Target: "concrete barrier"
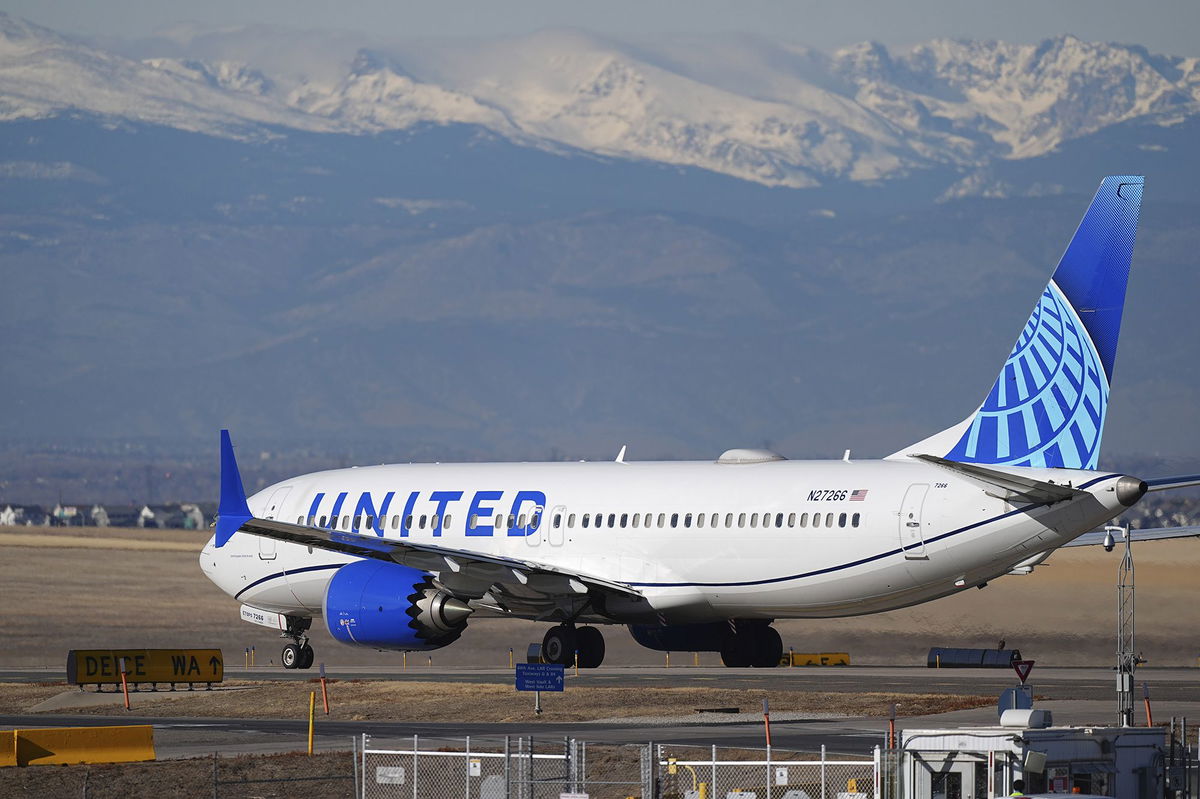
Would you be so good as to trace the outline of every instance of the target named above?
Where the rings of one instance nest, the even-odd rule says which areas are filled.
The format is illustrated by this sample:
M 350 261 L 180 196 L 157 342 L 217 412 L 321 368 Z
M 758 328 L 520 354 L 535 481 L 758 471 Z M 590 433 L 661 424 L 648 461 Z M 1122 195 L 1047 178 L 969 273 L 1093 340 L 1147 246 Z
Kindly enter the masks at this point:
M 781 665 L 786 666 L 850 666 L 850 654 L 843 652 L 815 653 L 807 653 L 785 652 L 781 659 Z
M 10 731 L 0 731 L 0 767 L 13 766 L 17 766 L 17 749 L 16 745 L 17 737 L 17 730 Z
M 154 760 L 153 729 L 150 725 L 131 726 L 59 728 L 21 729 L 3 733 L 7 737 L 11 737 L 13 753 L 12 763 L 4 759 L 4 753 L 0 750 L 0 765 L 40 765 L 89 764 L 135 762 Z

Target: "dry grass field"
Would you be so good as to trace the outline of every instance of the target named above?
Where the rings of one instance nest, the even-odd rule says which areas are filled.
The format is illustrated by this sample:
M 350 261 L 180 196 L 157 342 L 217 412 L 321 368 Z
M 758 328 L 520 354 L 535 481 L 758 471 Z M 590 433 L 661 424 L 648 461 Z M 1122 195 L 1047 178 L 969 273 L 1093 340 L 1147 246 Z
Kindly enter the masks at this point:
M 178 531 L 64 528 L 0 528 L 0 666 L 62 666 L 68 649 L 110 647 L 220 647 L 229 665 L 240 662 L 244 648 L 254 645 L 259 665 L 278 660 L 281 642 L 270 631 L 240 622 L 237 602 L 223 594 L 200 573 L 196 559 L 207 534 Z M 798 651 L 849 651 L 855 664 L 923 665 L 928 646 L 996 646 L 1001 639 L 1044 665 L 1109 664 L 1115 647 L 1116 575 L 1121 553 L 1089 547 L 1058 552 L 1032 575 L 1005 577 L 988 587 L 905 610 L 856 618 L 779 623 L 786 645 Z M 1138 642 L 1145 657 L 1154 665 L 1197 665 L 1200 649 L 1200 539 L 1136 545 Z M 545 625 L 521 621 L 479 620 L 453 646 L 430 653 L 435 666 L 505 666 L 509 646 L 520 656 L 529 642 L 540 641 Z M 334 643 L 318 622 L 313 637 L 318 659 L 330 664 L 400 664 L 400 655 L 352 648 Z M 658 664 L 663 654 L 639 648 L 621 627 L 607 630 L 608 664 Z M 409 671 L 428 668 L 425 653 L 408 657 Z M 701 654 L 703 665 L 718 664 L 716 654 Z M 690 663 L 692 658 L 676 656 L 672 665 Z

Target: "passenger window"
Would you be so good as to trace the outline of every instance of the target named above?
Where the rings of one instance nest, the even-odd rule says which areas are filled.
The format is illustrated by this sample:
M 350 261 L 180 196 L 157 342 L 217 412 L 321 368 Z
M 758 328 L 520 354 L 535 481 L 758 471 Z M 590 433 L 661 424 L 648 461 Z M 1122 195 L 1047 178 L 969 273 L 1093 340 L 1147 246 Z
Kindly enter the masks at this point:
M 304 516 L 300 516 L 297 521 L 297 525 L 304 525 L 305 523 L 305 518 Z
M 525 514 L 520 514 L 518 518 L 517 529 L 524 529 L 526 526 L 526 518 Z
M 793 512 L 788 515 L 788 527 L 793 529 L 796 525 L 796 514 Z
M 616 526 L 616 519 L 615 514 L 608 514 L 608 527 L 613 528 Z
M 658 528 L 665 528 L 665 513 L 658 513 Z
M 775 526 L 778 528 L 782 528 L 783 524 L 783 514 L 779 512 L 776 516 L 776 521 Z
M 404 530 L 413 530 L 413 525 L 414 518 L 412 515 L 408 515 L 405 517 L 404 526 Z
M 369 514 L 366 518 L 366 528 L 374 528 L 375 517 Z
M 342 527 L 345 529 L 349 529 L 350 525 L 350 516 L 342 516 Z
M 639 520 L 640 514 L 635 512 L 632 517 L 632 528 L 639 528 Z
M 553 517 L 553 527 L 557 529 L 561 527 L 562 519 L 562 514 L 555 514 Z
M 620 528 L 627 528 L 628 518 L 628 514 L 623 513 L 620 517 Z
M 824 527 L 832 527 L 834 522 L 834 515 L 832 512 L 826 514 L 825 523 Z
M 540 525 L 540 514 L 536 512 L 530 515 L 530 528 L 537 529 Z
M 846 526 L 847 518 L 847 513 L 840 513 L 838 520 L 838 526 L 843 528 Z
M 691 528 L 692 519 L 692 515 L 693 514 L 689 513 L 684 515 L 684 528 Z
M 499 514 L 494 517 L 494 521 L 495 529 L 498 530 L 503 529 L 504 523 L 504 516 Z
M 442 529 L 446 530 L 450 528 L 451 522 L 451 515 L 447 513 L 442 519 Z
M 582 515 L 582 527 L 586 529 L 589 525 L 590 514 L 586 513 Z
M 361 521 L 362 517 L 357 515 L 353 518 L 353 522 L 352 529 L 355 531 L 359 530 L 361 525 Z
M 393 515 L 391 524 L 391 528 L 394 530 L 398 529 L 400 520 L 400 517 L 397 515 Z
M 758 514 L 754 512 L 751 516 L 750 525 L 751 528 L 756 528 L 758 521 Z
M 569 514 L 567 522 L 569 528 L 573 528 L 575 524 L 575 514 L 571 513 L 573 514 Z
M 435 530 L 439 529 L 439 515 L 432 515 L 430 518 L 430 529 Z
M 815 528 L 819 528 L 821 525 L 821 514 L 815 512 L 812 516 L 812 526 Z
M 326 516 L 320 516 L 319 526 L 323 528 L 326 526 L 327 518 Z
M 508 529 L 513 530 L 516 526 L 516 519 L 515 514 L 510 514 L 508 517 Z
M 718 527 L 719 518 L 719 514 L 715 513 L 712 513 L 710 519 L 710 527 L 714 528 Z
M 468 530 L 473 530 L 477 528 L 478 522 L 478 514 L 472 514 L 468 520 Z
M 427 519 L 427 515 L 420 515 L 418 525 L 419 529 L 424 529 L 426 524 Z
M 697 514 L 696 523 L 698 528 L 703 528 L 705 525 L 705 514 L 701 513 L 702 514 Z
M 857 528 L 860 524 L 860 513 L 854 513 L 851 518 L 851 526 Z
M 671 519 L 670 524 L 672 528 L 676 528 L 678 526 L 679 516 L 678 512 L 671 515 Z
M 746 513 L 740 513 L 738 517 L 738 527 L 743 529 L 746 525 Z
M 725 517 L 725 528 L 731 528 L 733 525 L 733 513 L 727 513 Z

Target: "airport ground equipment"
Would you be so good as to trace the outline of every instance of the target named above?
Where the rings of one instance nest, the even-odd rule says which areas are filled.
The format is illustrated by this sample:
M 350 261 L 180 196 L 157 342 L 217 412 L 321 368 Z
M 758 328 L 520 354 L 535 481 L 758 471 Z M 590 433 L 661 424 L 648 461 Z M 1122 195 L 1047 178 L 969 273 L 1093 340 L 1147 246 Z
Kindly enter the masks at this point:
M 1108 526 L 1104 529 L 1108 536 L 1120 535 L 1124 541 L 1124 553 L 1118 570 L 1117 601 L 1117 696 L 1118 724 L 1127 727 L 1133 727 L 1134 697 L 1134 674 L 1137 666 L 1144 661 L 1137 655 L 1135 631 L 1135 573 L 1131 547 L 1132 541 L 1128 527 Z
M 87 685 L 118 685 L 122 682 L 122 658 L 128 682 L 138 686 L 149 684 L 157 691 L 157 684 L 169 684 L 174 691 L 176 684 L 187 684 L 191 691 L 196 684 L 205 683 L 207 687 L 223 681 L 223 657 L 221 649 L 121 649 L 117 650 L 72 650 L 68 652 L 66 668 L 67 682 L 81 687 Z
M 1023 660 L 1020 651 L 1015 649 L 990 649 L 931 647 L 927 657 L 927 667 L 932 668 L 1010 668 L 1014 662 Z
M 899 772 L 904 797 L 957 796 L 967 799 L 1009 795 L 1013 780 L 1023 779 L 1029 794 L 1051 791 L 1070 795 L 1072 791 L 1131 799 L 1149 799 L 1163 796 L 1163 758 L 1166 736 L 1162 728 L 1086 727 L 1049 727 L 1047 713 L 1031 709 L 1005 711 L 1000 725 L 989 727 L 901 730 Z

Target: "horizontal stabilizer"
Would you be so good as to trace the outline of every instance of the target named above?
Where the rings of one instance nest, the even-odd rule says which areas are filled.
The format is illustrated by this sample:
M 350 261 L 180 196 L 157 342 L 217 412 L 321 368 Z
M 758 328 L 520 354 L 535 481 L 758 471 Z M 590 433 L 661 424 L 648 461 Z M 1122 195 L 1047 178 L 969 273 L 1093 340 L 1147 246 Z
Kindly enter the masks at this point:
M 1149 479 L 1145 481 L 1147 485 L 1147 490 L 1152 491 L 1169 490 L 1193 486 L 1200 485 L 1200 475 L 1184 475 L 1177 476 Z
M 930 455 L 919 454 L 912 457 L 955 472 L 961 475 L 986 484 L 1005 493 L 995 495 L 1005 499 L 1014 499 L 1026 502 L 1051 503 L 1073 498 L 1086 492 L 1063 485 L 1039 480 L 973 464 L 957 462 Z
M 1161 540 L 1192 537 L 1200 537 L 1200 526 L 1183 527 L 1132 529 L 1129 534 L 1132 541 L 1144 541 Z M 1070 547 L 1100 545 L 1110 546 L 1113 540 L 1109 532 L 1102 530 L 1085 533 L 1063 546 Z

